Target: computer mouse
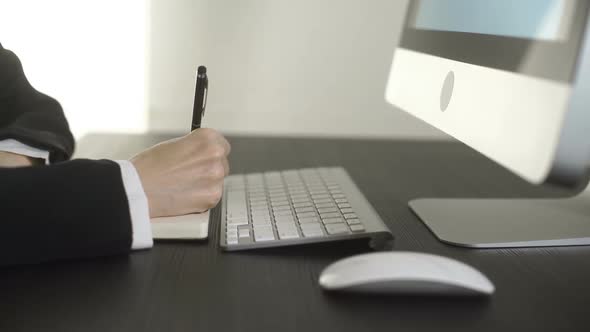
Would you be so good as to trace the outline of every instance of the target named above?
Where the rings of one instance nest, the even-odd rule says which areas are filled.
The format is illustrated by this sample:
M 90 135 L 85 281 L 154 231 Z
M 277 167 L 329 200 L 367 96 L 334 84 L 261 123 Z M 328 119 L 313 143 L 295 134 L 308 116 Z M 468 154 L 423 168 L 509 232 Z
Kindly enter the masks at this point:
M 379 252 L 352 256 L 338 261 L 325 268 L 320 275 L 319 284 L 323 289 L 332 291 L 334 290 L 369 293 L 384 293 L 406 295 L 490 295 L 496 290 L 490 280 L 479 271 L 468 265 L 450 258 L 430 254 L 411 252 Z

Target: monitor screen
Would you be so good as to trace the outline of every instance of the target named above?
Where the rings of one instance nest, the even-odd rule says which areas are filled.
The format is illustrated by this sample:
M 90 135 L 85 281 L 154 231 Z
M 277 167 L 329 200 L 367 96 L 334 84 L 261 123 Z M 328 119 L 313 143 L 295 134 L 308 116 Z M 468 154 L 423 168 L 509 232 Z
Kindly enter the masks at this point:
M 410 3 L 404 31 L 401 38 L 400 47 L 436 56 L 473 64 L 561 82 L 571 82 L 585 24 L 589 1 L 584 0 L 417 0 Z
M 536 39 L 553 41 L 566 40 L 571 26 L 574 2 L 567 0 L 496 0 L 492 1 L 486 0 L 453 0 L 449 1 L 431 0 L 422 0 L 419 5 L 413 26 L 418 29 L 497 35 L 529 39 Z

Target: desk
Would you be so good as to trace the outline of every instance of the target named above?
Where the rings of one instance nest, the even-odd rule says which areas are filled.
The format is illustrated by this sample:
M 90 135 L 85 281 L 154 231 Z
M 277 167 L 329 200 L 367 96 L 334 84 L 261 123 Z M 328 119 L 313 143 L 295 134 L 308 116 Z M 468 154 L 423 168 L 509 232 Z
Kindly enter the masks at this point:
M 454 142 L 431 142 L 229 137 L 232 144 L 231 167 L 234 173 L 305 167 L 341 165 L 345 167 L 396 237 L 394 248 L 439 254 L 459 259 L 481 270 L 495 283 L 498 292 L 489 300 L 371 296 L 323 293 L 316 283 L 323 267 L 338 259 L 368 251 L 365 241 L 303 247 L 278 248 L 246 252 L 224 253 L 218 247 L 218 209 L 213 211 L 209 242 L 158 243 L 154 249 L 125 256 L 0 269 L 0 331 L 286 331 L 538 331 L 587 330 L 590 322 L 590 247 L 578 247 L 484 250 L 463 249 L 440 243 L 406 206 L 407 200 L 419 197 L 534 197 L 560 196 L 566 193 L 555 190 L 535 188 L 464 146 Z M 171 137 L 164 135 L 129 136 L 119 135 L 89 135 L 80 142 L 78 156 L 125 158 L 144 147 Z

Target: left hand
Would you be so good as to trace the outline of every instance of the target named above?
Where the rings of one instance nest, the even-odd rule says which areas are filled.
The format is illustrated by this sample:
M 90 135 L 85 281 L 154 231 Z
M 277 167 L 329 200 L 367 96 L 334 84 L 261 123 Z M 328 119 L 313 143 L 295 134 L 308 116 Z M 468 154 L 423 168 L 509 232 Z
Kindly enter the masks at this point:
M 26 167 L 34 165 L 30 157 L 22 155 L 9 152 L 0 151 L 0 168 L 7 168 Z

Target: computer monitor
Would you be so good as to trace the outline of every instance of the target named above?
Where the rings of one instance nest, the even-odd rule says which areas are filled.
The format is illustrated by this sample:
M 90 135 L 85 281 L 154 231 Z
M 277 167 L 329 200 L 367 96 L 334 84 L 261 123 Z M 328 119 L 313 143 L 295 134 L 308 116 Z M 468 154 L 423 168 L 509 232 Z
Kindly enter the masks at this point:
M 385 95 L 388 102 L 442 130 L 531 182 L 536 184 L 551 183 L 567 186 L 575 186 L 586 180 L 590 161 L 590 49 L 589 0 L 418 0 L 410 2 L 400 43 L 395 52 Z M 441 241 L 471 247 L 500 247 L 566 245 L 590 245 L 590 194 L 579 197 L 559 200 L 473 199 L 421 199 L 410 202 L 410 207 Z

